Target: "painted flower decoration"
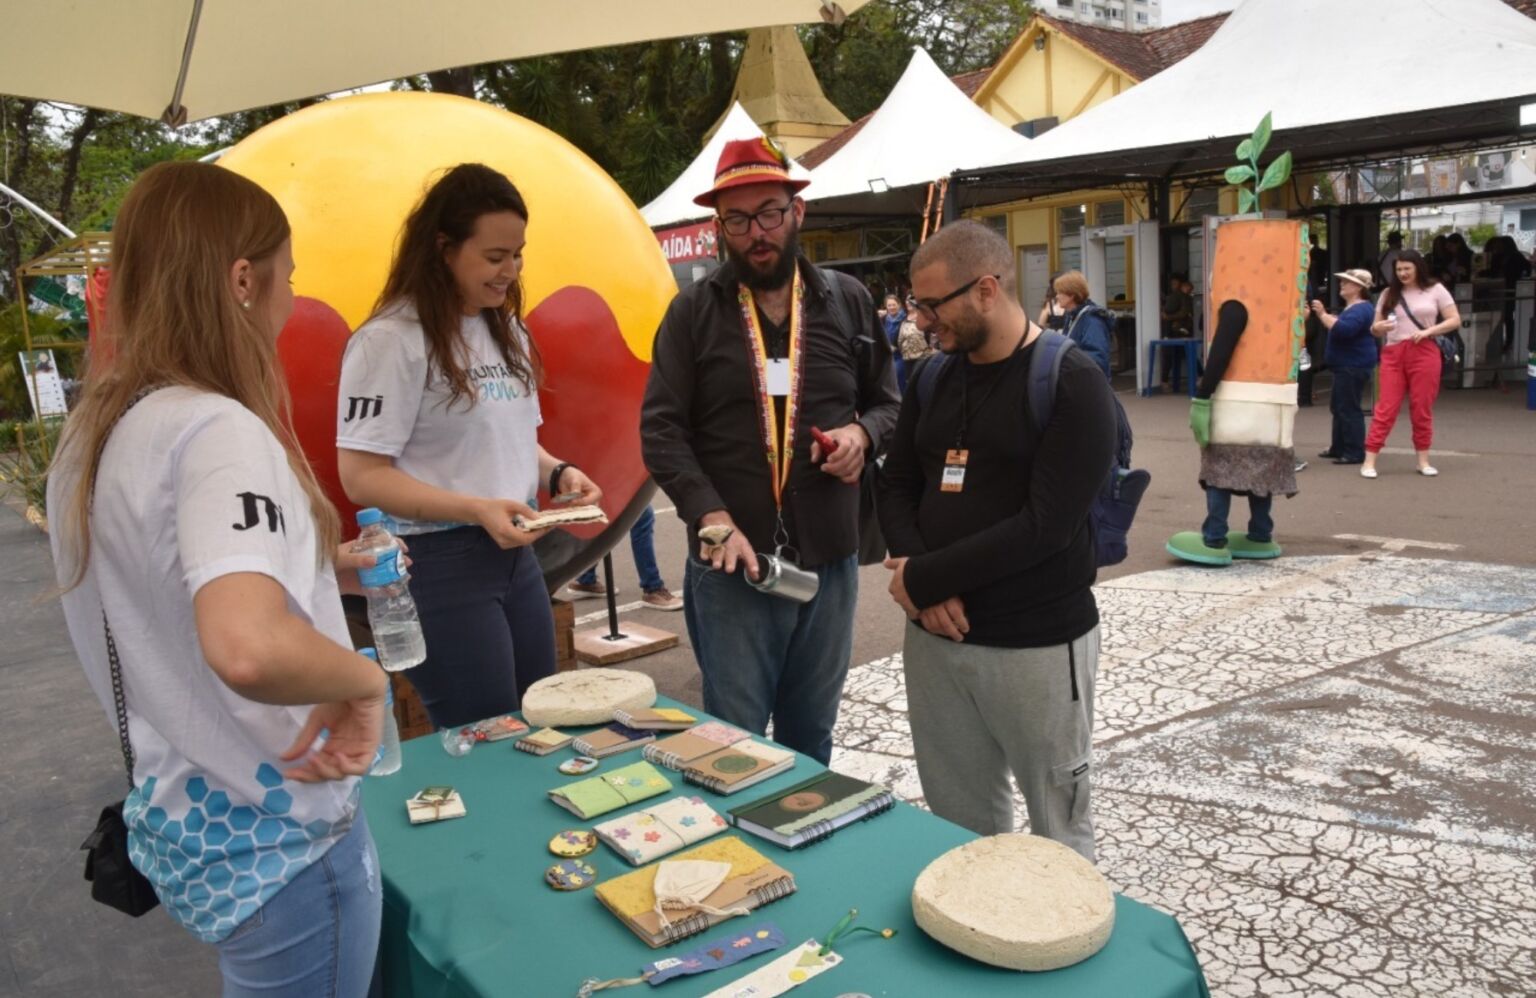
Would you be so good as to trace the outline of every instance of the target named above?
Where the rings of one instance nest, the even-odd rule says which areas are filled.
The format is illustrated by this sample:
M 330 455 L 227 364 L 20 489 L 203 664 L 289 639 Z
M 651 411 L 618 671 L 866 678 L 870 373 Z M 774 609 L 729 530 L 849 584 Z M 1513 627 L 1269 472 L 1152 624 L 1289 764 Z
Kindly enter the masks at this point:
M 732 944 L 734 948 L 745 948 L 751 944 L 751 937 L 743 937 Z
M 629 829 L 625 827 L 621 827 L 614 830 L 612 834 L 616 838 L 623 840 L 628 839 L 631 833 Z
M 655 831 L 645 833 L 644 838 L 647 842 L 655 843 L 659 841 L 661 837 L 659 833 Z
M 724 827 L 726 824 L 725 820 L 720 815 L 714 815 L 712 819 L 715 824 L 720 827 Z
M 697 819 L 691 815 L 686 815 L 679 819 L 680 824 L 685 827 L 691 827 L 697 824 Z

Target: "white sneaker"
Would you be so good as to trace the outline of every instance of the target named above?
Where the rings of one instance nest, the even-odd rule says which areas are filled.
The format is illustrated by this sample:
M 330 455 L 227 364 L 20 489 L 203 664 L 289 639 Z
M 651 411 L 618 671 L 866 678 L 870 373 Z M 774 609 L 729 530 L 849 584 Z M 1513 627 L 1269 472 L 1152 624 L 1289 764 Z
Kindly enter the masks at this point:
M 1375 479 L 1378 477 L 1378 473 L 1375 468 L 1362 466 L 1360 473 L 1361 477 L 1368 479 Z
M 1428 477 L 1436 477 L 1438 474 L 1438 470 L 1432 466 L 1425 465 L 1419 468 L 1418 473 L 1423 476 Z

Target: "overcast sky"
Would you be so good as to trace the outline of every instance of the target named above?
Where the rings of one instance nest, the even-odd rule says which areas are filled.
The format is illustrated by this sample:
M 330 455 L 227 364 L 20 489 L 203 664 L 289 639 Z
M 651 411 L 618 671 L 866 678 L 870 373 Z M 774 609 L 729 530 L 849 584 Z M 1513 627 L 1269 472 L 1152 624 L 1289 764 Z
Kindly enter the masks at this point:
M 1162 0 L 1163 24 L 1172 24 L 1222 11 L 1229 11 L 1237 5 L 1238 0 Z

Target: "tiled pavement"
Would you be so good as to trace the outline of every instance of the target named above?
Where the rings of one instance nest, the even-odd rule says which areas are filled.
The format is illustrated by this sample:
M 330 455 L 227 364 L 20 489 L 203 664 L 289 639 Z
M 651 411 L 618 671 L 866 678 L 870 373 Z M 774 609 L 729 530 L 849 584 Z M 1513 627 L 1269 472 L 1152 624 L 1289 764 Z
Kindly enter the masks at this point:
M 1284 559 L 1216 571 L 1180 567 L 1126 577 L 1098 588 L 1104 634 L 1097 689 L 1095 805 L 1100 866 L 1119 890 L 1178 916 L 1195 945 L 1216 996 L 1335 995 L 1345 998 L 1536 995 L 1536 570 L 1363 554 Z M 849 675 L 833 767 L 890 784 L 904 797 L 920 804 L 899 654 L 857 666 Z

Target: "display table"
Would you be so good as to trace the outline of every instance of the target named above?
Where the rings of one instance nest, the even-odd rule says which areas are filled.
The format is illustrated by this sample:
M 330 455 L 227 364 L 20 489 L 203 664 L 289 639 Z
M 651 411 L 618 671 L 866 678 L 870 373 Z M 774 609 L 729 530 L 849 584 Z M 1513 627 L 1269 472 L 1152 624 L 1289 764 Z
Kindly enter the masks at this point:
M 405 743 L 403 769 L 389 777 L 365 779 L 363 797 L 380 858 L 385 894 L 380 949 L 386 996 L 558 998 L 574 995 L 583 978 L 633 977 L 645 963 L 731 931 L 731 921 L 668 950 L 651 950 L 600 904 L 591 888 L 563 894 L 545 886 L 542 873 L 557 859 L 546 848 L 551 837 L 565 828 L 592 827 L 549 801 L 545 791 L 573 780 L 555 768 L 574 753 L 567 748 L 542 758 L 514 750 L 512 741 L 482 743 L 465 757 L 449 757 L 433 735 Z M 859 925 L 899 930 L 893 941 L 857 934 L 837 944 L 846 962 L 791 992 L 794 998 L 828 998 L 853 992 L 880 996 L 1136 996 L 1140 998 L 1202 998 L 1209 994 L 1202 973 L 1179 924 L 1168 915 L 1117 895 L 1115 930 L 1106 948 L 1082 964 L 1049 973 L 1019 973 L 978 964 L 939 945 L 914 925 L 909 892 L 919 872 L 935 857 L 975 835 L 912 806 L 900 804 L 891 812 L 840 831 L 824 842 L 791 853 L 734 828 L 729 831 L 794 874 L 799 891 L 733 923 L 739 928 L 761 921 L 775 921 L 790 942 L 825 936 L 851 906 L 860 910 Z M 716 990 L 776 957 L 766 953 L 730 968 L 666 983 L 605 992 L 617 996 L 688 998 Z M 405 799 L 428 784 L 452 784 L 465 798 L 467 817 L 412 827 L 406 819 Z M 691 786 L 669 770 L 678 794 L 698 794 L 720 813 L 803 780 L 824 768 L 802 755 L 793 770 L 727 798 Z M 602 845 L 588 857 L 603 880 L 630 871 L 629 865 Z M 639 750 L 604 759 L 598 773 L 640 760 Z

